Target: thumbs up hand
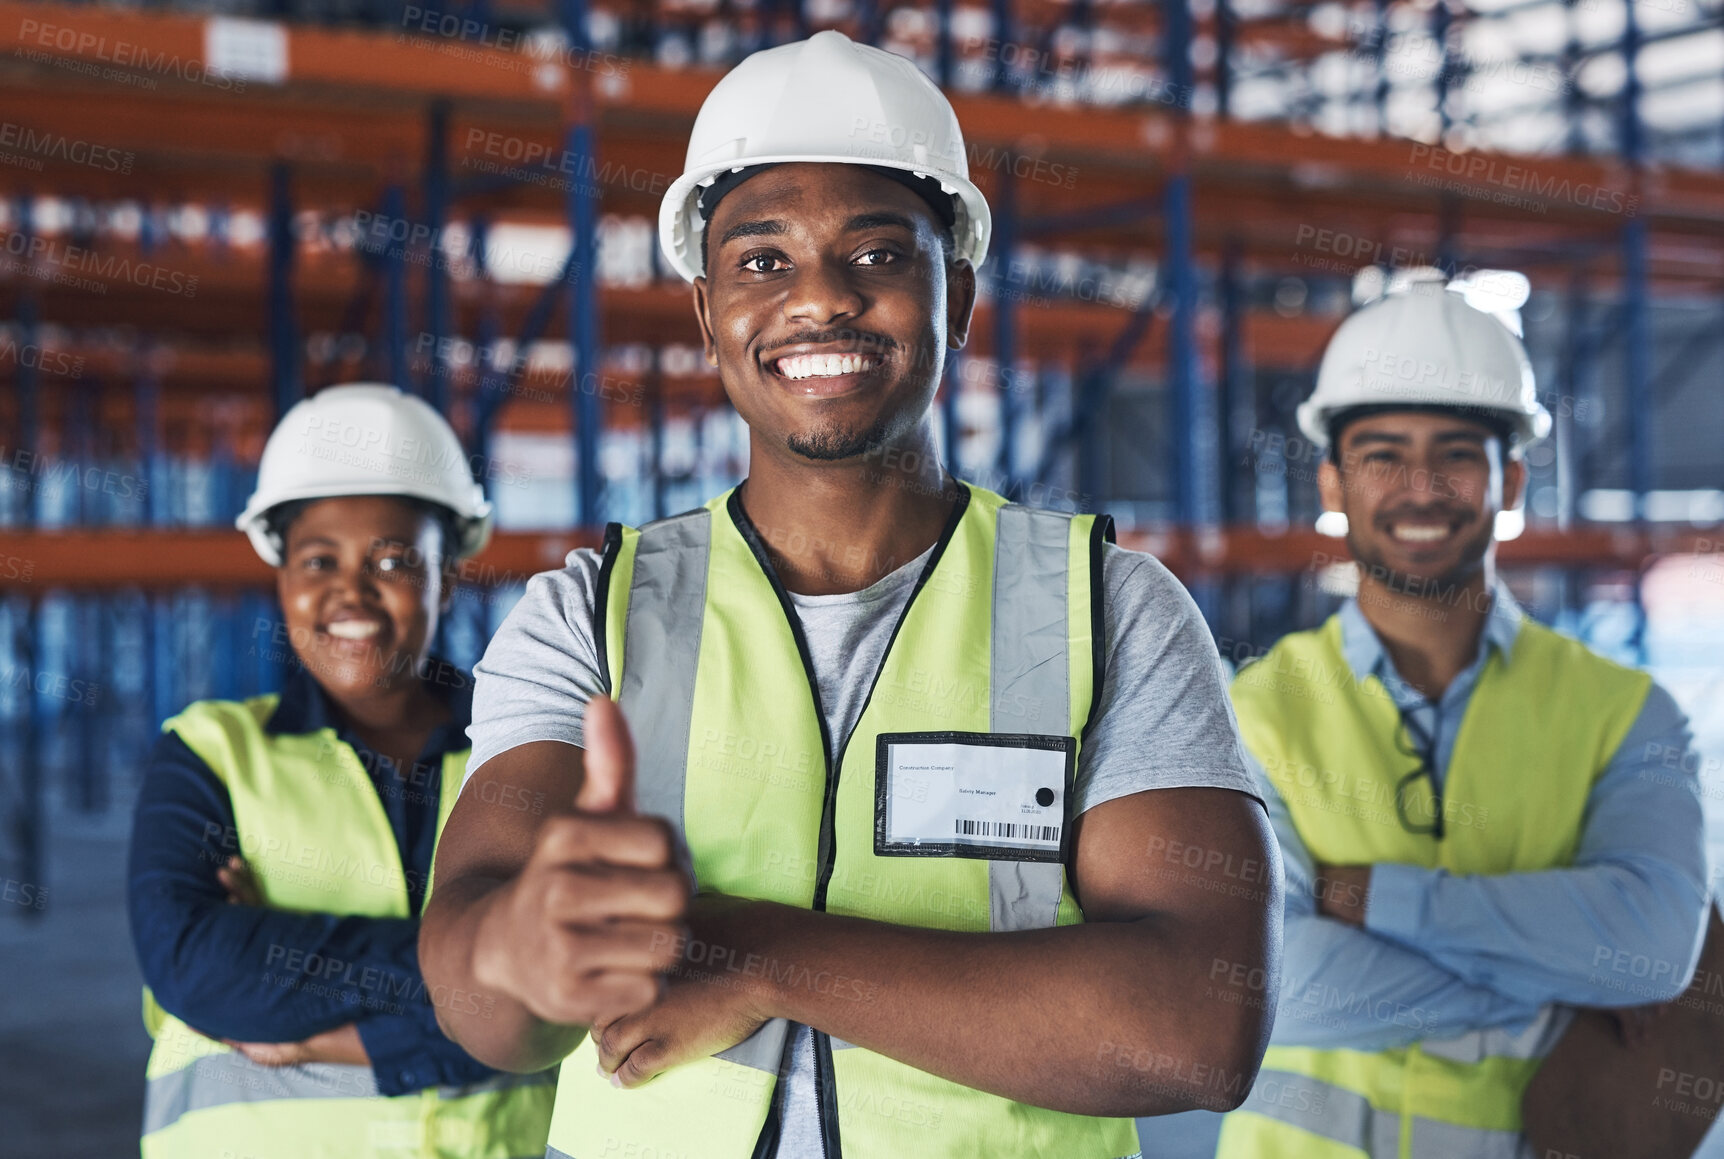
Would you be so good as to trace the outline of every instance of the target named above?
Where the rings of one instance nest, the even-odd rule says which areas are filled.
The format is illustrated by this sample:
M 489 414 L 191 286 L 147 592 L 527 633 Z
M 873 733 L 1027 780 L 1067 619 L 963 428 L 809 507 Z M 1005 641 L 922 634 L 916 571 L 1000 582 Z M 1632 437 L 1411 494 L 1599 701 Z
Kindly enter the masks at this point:
M 570 810 L 541 824 L 528 862 L 482 919 L 474 944 L 474 980 L 517 999 L 536 1016 L 550 1023 L 585 1026 L 611 1021 L 650 1007 L 661 995 L 664 972 L 678 961 L 687 934 L 683 925 L 691 892 L 690 878 L 679 864 L 675 833 L 665 821 L 635 813 L 633 746 L 623 714 L 607 697 L 596 696 L 585 707 L 582 780 Z
M 631 736 L 620 708 L 607 697 L 595 697 L 587 705 L 583 723 L 585 746 L 583 782 L 574 802 L 576 809 L 584 812 L 630 814 L 634 812 L 634 754 Z

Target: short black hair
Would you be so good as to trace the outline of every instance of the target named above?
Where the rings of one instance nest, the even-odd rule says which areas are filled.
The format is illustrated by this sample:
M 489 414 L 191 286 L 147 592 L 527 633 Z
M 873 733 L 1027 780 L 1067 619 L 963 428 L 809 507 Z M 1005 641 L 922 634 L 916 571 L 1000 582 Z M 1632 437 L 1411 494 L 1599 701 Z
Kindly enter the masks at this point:
M 1339 410 L 1328 419 L 1329 455 L 1331 462 L 1340 467 L 1342 462 L 1340 446 L 1344 428 L 1358 420 L 1388 413 L 1424 413 L 1437 414 L 1479 423 L 1487 428 L 1501 443 L 1505 451 L 1512 451 L 1517 446 L 1517 429 L 1511 418 L 1499 409 L 1467 405 L 1391 404 L 1363 404 Z
M 460 519 L 453 510 L 441 504 L 414 496 L 380 496 L 397 499 L 405 503 L 418 514 L 430 516 L 440 531 L 440 558 L 448 562 L 460 549 L 463 539 Z M 303 499 L 285 502 L 272 507 L 264 516 L 267 530 L 281 544 L 281 551 L 285 555 L 288 530 L 298 516 L 319 499 Z

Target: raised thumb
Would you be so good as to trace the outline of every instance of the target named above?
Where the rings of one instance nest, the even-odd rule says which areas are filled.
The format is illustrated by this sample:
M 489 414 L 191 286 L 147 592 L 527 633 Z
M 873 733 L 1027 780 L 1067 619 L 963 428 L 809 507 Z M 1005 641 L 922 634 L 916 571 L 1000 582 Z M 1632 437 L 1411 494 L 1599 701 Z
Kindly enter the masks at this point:
M 577 808 L 587 813 L 634 812 L 634 750 L 626 721 L 619 707 L 606 695 L 593 696 L 586 705 L 583 726 L 585 744 L 583 781 L 575 802 Z

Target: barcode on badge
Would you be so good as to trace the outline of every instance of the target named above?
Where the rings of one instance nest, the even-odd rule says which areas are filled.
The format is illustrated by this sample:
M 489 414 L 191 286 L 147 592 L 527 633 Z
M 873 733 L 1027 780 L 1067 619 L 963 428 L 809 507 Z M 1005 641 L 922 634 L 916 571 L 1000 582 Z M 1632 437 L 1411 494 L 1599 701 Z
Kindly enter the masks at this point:
M 1058 841 L 1060 828 L 1056 826 L 995 822 L 979 820 L 956 819 L 956 831 L 957 835 L 989 837 L 1013 840 L 1038 841 Z

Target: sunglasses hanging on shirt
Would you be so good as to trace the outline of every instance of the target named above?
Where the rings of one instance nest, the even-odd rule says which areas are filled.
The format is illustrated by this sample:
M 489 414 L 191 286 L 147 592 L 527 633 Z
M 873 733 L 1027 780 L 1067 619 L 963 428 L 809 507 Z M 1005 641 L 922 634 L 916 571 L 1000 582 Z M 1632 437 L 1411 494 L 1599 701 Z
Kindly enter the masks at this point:
M 1432 836 L 1436 841 L 1444 838 L 1444 804 L 1441 790 L 1435 771 L 1435 738 L 1420 726 L 1409 711 L 1402 709 L 1400 713 L 1400 727 L 1396 733 L 1396 745 L 1401 752 L 1418 760 L 1420 765 L 1400 779 L 1396 786 L 1395 805 L 1398 821 L 1408 833 Z M 1411 816 L 1408 798 L 1409 791 L 1419 780 L 1428 778 L 1432 804 L 1429 820 L 1419 821 Z

